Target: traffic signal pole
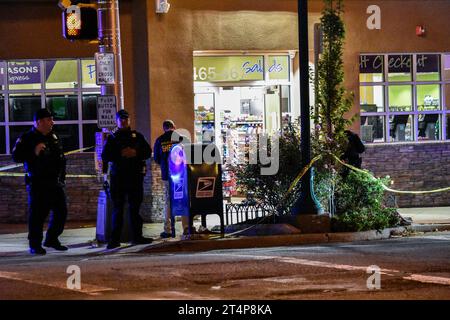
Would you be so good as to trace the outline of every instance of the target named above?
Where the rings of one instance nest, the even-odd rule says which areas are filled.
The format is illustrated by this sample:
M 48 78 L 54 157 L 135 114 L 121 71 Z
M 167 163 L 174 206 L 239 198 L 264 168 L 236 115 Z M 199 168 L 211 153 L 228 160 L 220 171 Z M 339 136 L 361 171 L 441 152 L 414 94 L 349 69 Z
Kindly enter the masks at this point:
M 122 68 L 121 46 L 120 33 L 119 7 L 118 0 L 98 0 L 98 28 L 99 50 L 100 53 L 114 53 L 115 75 L 115 79 L 114 84 L 108 85 L 101 85 L 101 95 L 115 95 L 118 109 L 124 109 L 123 83 Z

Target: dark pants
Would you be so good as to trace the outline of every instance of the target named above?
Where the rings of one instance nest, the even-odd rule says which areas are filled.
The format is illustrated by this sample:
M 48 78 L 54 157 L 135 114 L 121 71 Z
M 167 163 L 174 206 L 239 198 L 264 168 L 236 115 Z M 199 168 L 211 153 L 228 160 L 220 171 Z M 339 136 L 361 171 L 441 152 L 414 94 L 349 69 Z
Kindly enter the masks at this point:
M 137 241 L 142 238 L 142 232 L 143 220 L 139 213 L 140 207 L 143 200 L 143 176 L 142 175 L 135 177 L 125 177 L 127 178 L 111 176 L 111 198 L 113 203 L 112 222 L 112 230 L 110 242 L 119 242 L 123 224 L 124 208 L 126 200 L 128 200 L 129 210 L 129 222 L 132 234 L 132 240 Z
M 29 246 L 32 248 L 40 247 L 43 239 L 43 229 L 44 223 L 50 211 L 52 211 L 46 235 L 46 242 L 50 243 L 54 243 L 58 241 L 58 237 L 62 234 L 67 216 L 67 210 L 66 197 L 64 187 L 52 185 L 35 183 L 27 186 L 28 193 L 29 213 L 28 219 L 29 235 L 28 233 Z

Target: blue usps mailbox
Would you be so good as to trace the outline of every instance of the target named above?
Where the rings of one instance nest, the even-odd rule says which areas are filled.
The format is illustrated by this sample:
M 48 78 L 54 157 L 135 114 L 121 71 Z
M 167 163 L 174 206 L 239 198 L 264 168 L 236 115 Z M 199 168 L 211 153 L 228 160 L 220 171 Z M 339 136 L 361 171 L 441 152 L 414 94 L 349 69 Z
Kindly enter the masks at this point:
M 215 214 L 219 215 L 221 227 L 221 234 L 224 235 L 223 205 L 222 182 L 222 174 L 220 154 L 217 148 L 214 144 L 178 144 L 172 147 L 169 157 L 169 178 L 170 184 L 172 236 L 175 236 L 174 219 L 175 216 L 189 216 L 189 233 L 192 234 L 193 218 L 201 214 L 202 224 L 206 228 L 206 215 L 211 214 Z

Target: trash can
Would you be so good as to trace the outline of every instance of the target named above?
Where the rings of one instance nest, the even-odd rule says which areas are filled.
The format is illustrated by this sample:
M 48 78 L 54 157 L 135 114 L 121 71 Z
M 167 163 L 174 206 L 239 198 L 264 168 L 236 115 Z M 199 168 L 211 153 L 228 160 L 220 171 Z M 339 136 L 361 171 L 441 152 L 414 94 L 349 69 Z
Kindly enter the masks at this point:
M 175 236 L 175 216 L 188 216 L 189 220 L 189 233 L 192 234 L 193 218 L 198 215 L 201 215 L 202 221 L 202 226 L 206 228 L 206 215 L 213 214 L 219 215 L 221 231 L 222 237 L 224 233 L 223 206 L 222 181 L 222 173 L 220 152 L 214 144 L 202 144 L 178 144 L 173 146 L 169 155 L 169 175 L 171 204 L 172 226 L 172 236 Z
M 112 211 L 113 207 L 112 202 L 110 198 L 103 189 L 99 194 L 98 201 L 97 215 L 96 232 L 96 240 L 101 243 L 105 243 L 109 242 L 112 230 Z M 128 219 L 129 215 L 127 211 L 125 214 L 123 227 L 122 230 L 120 242 L 129 242 L 130 240 L 129 222 Z

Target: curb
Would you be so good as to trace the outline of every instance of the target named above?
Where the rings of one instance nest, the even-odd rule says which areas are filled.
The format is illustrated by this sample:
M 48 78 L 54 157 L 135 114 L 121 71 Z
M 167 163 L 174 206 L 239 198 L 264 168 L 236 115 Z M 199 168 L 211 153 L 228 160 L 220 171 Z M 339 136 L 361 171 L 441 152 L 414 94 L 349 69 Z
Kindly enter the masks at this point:
M 305 234 L 262 236 L 256 236 L 236 238 L 222 238 L 218 239 L 166 241 L 162 243 L 158 243 L 144 248 L 138 251 L 138 253 L 194 252 L 215 250 L 253 248 L 300 245 L 305 244 L 321 244 L 343 242 L 349 242 L 379 240 L 388 239 L 396 235 L 402 235 L 408 232 L 425 232 L 450 231 L 450 224 L 441 224 L 439 225 L 414 225 L 402 227 L 391 228 L 387 228 L 380 231 L 372 230 L 361 232 L 325 233 L 313 234 Z

